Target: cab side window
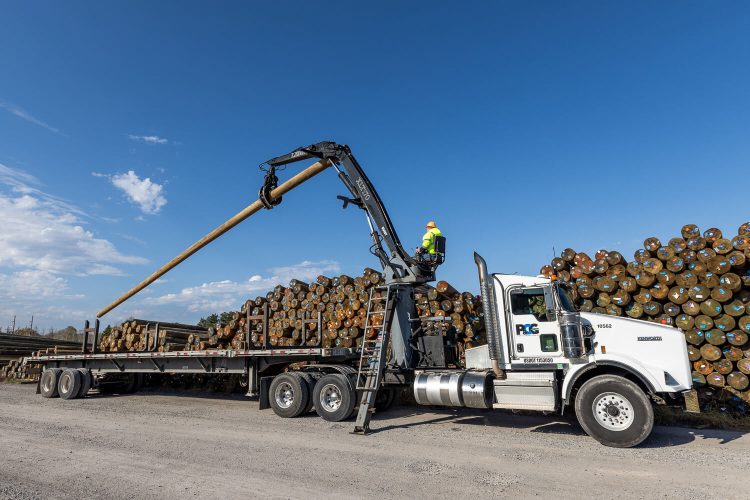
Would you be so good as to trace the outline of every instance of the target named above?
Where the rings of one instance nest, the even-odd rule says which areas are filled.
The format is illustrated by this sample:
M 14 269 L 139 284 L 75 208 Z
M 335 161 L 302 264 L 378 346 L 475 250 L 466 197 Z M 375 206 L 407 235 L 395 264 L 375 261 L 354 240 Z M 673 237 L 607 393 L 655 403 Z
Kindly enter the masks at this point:
M 530 288 L 512 291 L 510 296 L 511 310 L 514 315 L 533 315 L 537 321 L 542 322 L 551 321 L 548 319 L 544 296 L 544 292 L 542 288 Z

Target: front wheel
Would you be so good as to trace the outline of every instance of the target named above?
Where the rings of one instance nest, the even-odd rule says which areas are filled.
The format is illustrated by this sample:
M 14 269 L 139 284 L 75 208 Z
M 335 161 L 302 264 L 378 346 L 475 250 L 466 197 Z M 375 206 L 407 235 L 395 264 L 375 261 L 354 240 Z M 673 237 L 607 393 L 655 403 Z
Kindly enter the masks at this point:
M 633 382 L 621 376 L 609 375 L 601 375 L 586 381 L 578 392 L 575 402 L 575 409 L 578 421 L 587 434 L 606 446 L 625 448 L 636 446 L 645 440 L 650 434 L 653 428 L 654 420 L 653 408 L 646 394 Z

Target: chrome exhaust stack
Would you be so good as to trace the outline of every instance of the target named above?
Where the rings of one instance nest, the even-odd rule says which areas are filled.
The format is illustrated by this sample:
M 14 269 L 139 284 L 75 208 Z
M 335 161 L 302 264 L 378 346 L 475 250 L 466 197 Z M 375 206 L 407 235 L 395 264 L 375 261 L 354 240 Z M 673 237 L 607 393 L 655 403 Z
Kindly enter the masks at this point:
M 484 318 L 489 349 L 489 355 L 493 372 L 497 378 L 504 378 L 505 374 L 499 365 L 499 360 L 505 359 L 500 338 L 500 332 L 494 288 L 487 270 L 486 262 L 478 253 L 474 252 L 474 259 L 478 269 L 480 285 L 480 292 L 484 309 Z

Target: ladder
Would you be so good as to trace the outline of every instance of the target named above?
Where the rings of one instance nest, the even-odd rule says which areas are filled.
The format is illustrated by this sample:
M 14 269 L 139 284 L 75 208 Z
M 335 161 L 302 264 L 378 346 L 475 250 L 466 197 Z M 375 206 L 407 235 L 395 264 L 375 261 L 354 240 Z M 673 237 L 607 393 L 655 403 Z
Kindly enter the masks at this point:
M 381 383 L 387 362 L 387 348 L 390 336 L 390 325 L 393 315 L 396 291 L 396 285 L 388 285 L 371 289 L 369 299 L 360 359 L 356 382 L 356 390 L 362 394 L 353 433 L 358 434 L 365 434 L 369 432 L 369 424 L 375 405 L 376 395 Z M 368 334 L 373 331 L 377 331 L 377 335 L 370 339 Z M 382 310 L 377 306 L 383 305 Z M 382 317 L 382 322 L 377 321 Z M 374 322 L 372 318 L 378 318 Z

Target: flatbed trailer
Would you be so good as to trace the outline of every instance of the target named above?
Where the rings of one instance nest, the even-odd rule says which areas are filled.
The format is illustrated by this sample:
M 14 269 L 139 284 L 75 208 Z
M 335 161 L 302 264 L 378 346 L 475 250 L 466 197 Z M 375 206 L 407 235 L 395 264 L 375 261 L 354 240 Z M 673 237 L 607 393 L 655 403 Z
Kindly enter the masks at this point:
M 150 374 L 239 374 L 247 377 L 248 396 L 258 396 L 260 391 L 260 380 L 266 372 L 272 373 L 282 371 L 289 365 L 299 363 L 313 363 L 317 365 L 340 365 L 354 368 L 352 363 L 360 358 L 355 349 L 343 348 L 275 348 L 268 350 L 216 350 L 194 351 L 152 352 L 132 352 L 112 353 L 43 355 L 30 357 L 27 362 L 44 364 L 47 369 L 54 368 L 62 369 L 69 368 L 89 370 L 94 377 L 99 375 L 139 373 Z
M 356 409 L 357 396 L 356 389 L 357 364 L 361 358 L 361 350 L 356 348 L 291 347 L 273 349 L 221 349 L 198 351 L 38 354 L 27 358 L 27 362 L 40 365 L 43 369 L 36 391 L 45 397 L 60 397 L 64 399 L 84 398 L 91 388 L 98 388 L 102 392 L 132 393 L 137 391 L 144 382 L 144 374 L 238 374 L 248 396 L 257 398 L 260 409 L 272 408 L 281 417 L 295 417 L 315 408 L 321 417 L 330 421 L 340 421 L 350 417 Z M 395 397 L 394 385 L 402 385 L 412 381 L 408 373 L 388 373 L 378 400 L 379 409 L 385 409 L 394 403 Z

